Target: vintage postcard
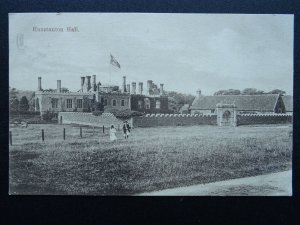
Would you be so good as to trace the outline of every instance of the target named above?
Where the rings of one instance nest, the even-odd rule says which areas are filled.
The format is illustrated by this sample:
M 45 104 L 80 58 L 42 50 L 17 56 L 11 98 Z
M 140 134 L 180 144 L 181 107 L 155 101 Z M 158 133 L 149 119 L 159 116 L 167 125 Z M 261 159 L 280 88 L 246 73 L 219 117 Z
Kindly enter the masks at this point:
M 9 21 L 9 195 L 127 195 L 150 196 L 292 196 L 293 80 L 294 15 L 274 14 L 171 14 L 139 13 L 10 13 Z

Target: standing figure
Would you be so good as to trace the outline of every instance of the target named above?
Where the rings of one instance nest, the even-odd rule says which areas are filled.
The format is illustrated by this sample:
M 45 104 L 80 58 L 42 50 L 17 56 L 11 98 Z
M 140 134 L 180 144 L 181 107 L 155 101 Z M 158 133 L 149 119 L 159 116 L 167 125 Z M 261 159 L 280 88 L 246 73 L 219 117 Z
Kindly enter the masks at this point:
M 125 121 L 126 123 L 127 133 L 127 137 L 128 139 L 131 129 L 131 128 L 128 122 L 129 121 Z
M 128 137 L 128 132 L 126 122 L 128 121 L 124 121 L 123 127 L 124 137 L 126 140 Z
M 116 128 L 115 130 L 114 125 L 111 125 L 110 132 L 110 141 L 112 141 L 117 140 L 116 133 Z

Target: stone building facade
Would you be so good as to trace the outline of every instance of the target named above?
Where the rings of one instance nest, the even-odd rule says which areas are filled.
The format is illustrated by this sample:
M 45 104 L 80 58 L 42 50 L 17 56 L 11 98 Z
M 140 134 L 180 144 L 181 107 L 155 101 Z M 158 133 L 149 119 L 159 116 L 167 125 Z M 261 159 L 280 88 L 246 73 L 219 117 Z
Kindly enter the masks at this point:
M 168 99 L 163 90 L 163 84 L 160 84 L 160 89 L 149 79 L 147 83 L 147 88 L 145 92 L 143 90 L 143 83 L 139 83 L 138 92 L 136 89 L 136 83 L 132 81 L 132 84 L 126 84 L 126 77 L 123 75 L 123 82 L 121 87 L 114 85 L 102 85 L 100 82 L 96 83 L 96 75 L 91 76 L 81 77 L 81 84 L 80 89 L 76 92 L 63 92 L 61 86 L 61 81 L 57 80 L 57 88 L 52 91 L 47 91 L 42 89 L 42 78 L 38 77 L 38 89 L 35 93 L 35 110 L 40 112 L 41 115 L 48 111 L 57 113 L 58 112 L 90 112 L 95 110 L 95 103 L 100 103 L 104 106 L 104 111 L 117 110 L 124 110 L 128 109 L 148 113 L 168 113 Z
M 43 114 L 48 111 L 53 112 L 77 112 L 75 111 L 82 112 L 87 112 L 92 110 L 93 103 L 94 101 L 94 97 L 91 93 L 87 92 L 61 92 L 61 82 L 59 79 L 57 82 L 57 89 L 53 91 L 47 91 L 42 89 L 41 78 L 40 76 L 38 79 L 38 89 L 35 93 L 35 111 L 39 111 L 42 115 Z

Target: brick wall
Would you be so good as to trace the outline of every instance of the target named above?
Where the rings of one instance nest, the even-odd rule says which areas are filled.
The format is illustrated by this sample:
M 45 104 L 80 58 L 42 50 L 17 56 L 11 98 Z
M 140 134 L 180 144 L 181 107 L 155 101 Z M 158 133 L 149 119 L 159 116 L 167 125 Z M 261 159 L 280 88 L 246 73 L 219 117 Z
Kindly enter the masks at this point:
M 123 122 L 123 121 L 116 118 L 113 114 L 109 113 L 103 113 L 103 114 L 99 116 L 95 116 L 91 113 L 71 112 L 59 112 L 58 117 L 58 119 L 59 123 L 62 118 L 62 124 L 77 124 L 88 125 L 98 127 L 103 127 L 101 126 L 109 127 L 113 124 L 117 129 L 118 125 L 122 128 Z
M 212 114 L 211 115 L 185 114 L 147 114 L 146 116 L 134 117 L 132 122 L 134 127 L 144 127 L 167 126 L 180 126 L 201 125 L 217 125 L 217 116 Z M 288 114 L 259 114 L 261 115 L 253 114 L 246 114 L 242 115 L 237 115 L 237 125 L 265 124 L 273 124 L 292 123 L 292 115 Z
M 146 114 L 145 116 L 137 117 L 128 120 L 130 124 L 134 127 L 144 127 L 167 126 L 180 126 L 203 125 L 217 125 L 217 115 L 179 114 Z M 109 113 L 104 113 L 99 116 L 95 116 L 91 113 L 71 112 L 60 112 L 58 116 L 59 121 L 62 116 L 62 123 L 65 124 L 72 124 L 70 123 L 78 124 L 95 126 L 103 127 L 101 126 L 109 127 L 113 124 L 116 127 L 123 125 L 123 121 L 116 118 L 113 114 Z M 242 115 L 237 115 L 237 121 L 238 125 L 265 124 L 273 124 L 292 123 L 292 115 L 288 114 L 263 114 L 259 115 L 255 114 L 246 114 Z
M 292 115 L 290 114 L 247 114 L 237 115 L 237 121 L 238 125 L 242 125 L 261 124 L 275 124 L 288 123 L 292 123 Z
M 179 126 L 198 125 L 217 125 L 217 116 L 215 115 L 208 115 L 200 116 L 202 115 L 178 114 L 147 114 L 146 116 L 138 117 L 134 117 L 132 123 L 133 121 L 133 127 L 145 127 L 166 126 Z

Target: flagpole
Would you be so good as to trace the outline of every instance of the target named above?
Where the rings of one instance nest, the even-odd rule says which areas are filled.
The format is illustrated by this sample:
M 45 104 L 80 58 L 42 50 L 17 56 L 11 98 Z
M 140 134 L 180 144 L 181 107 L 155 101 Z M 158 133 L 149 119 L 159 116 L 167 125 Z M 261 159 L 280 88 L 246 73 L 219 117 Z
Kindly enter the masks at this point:
M 111 85 L 111 64 L 109 64 L 109 85 Z
M 111 63 L 111 59 L 112 58 L 110 58 L 109 69 L 109 85 L 111 85 L 111 68 L 112 64 Z M 113 57 L 112 56 L 110 52 L 110 57 Z

